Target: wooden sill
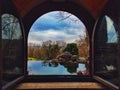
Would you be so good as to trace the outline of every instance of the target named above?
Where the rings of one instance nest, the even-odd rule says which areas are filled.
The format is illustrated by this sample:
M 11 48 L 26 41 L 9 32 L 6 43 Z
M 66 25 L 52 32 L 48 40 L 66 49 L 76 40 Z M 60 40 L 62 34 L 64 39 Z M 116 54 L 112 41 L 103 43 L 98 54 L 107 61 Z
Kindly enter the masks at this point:
M 99 90 L 103 90 L 104 88 L 104 86 L 96 82 L 24 82 L 26 83 L 22 83 L 18 85 L 17 84 L 16 90 L 20 90 L 24 89 L 25 90 L 25 89 L 29 90 L 33 89 L 31 90 L 38 89 L 42 89 L 40 90 L 47 89 L 51 89 L 49 90 L 54 89 L 83 89 L 81 90 L 85 89 L 89 89 L 94 90 L 92 89 L 97 90 L 95 89 Z

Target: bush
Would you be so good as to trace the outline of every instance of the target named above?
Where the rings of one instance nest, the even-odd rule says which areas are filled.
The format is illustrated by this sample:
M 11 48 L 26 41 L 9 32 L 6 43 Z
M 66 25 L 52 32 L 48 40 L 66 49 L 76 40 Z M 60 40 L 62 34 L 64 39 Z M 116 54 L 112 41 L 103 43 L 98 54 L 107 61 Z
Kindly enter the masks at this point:
M 75 43 L 69 43 L 71 44 L 67 44 L 66 49 L 65 47 L 64 52 L 67 51 L 71 53 L 73 55 L 78 55 L 78 51 L 77 44 Z

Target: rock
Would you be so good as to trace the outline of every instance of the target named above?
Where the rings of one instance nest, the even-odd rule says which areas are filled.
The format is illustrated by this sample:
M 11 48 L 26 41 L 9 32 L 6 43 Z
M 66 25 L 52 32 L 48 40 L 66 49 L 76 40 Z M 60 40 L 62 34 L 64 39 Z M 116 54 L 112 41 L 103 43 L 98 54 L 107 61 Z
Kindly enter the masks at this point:
M 78 71 L 77 74 L 77 75 L 82 76 L 83 76 L 83 75 L 82 71 Z
M 67 61 L 65 60 L 70 61 L 77 61 L 78 60 L 78 56 L 77 55 L 73 55 L 69 52 L 65 52 L 57 56 L 57 58 L 60 62 L 62 60 Z
M 68 62 L 71 58 L 72 56 L 73 55 L 68 52 L 65 52 L 61 54 L 62 55 L 57 56 L 58 60 L 63 60 L 61 59 L 65 60 L 68 60 Z
M 78 60 L 78 56 L 76 55 L 72 55 L 71 60 L 74 61 Z

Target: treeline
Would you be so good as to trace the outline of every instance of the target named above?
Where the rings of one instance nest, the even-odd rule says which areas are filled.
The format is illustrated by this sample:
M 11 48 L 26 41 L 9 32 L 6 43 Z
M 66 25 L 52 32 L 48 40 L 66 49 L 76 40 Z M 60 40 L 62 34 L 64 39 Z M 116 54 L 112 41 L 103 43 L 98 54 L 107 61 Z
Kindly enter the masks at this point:
M 84 43 L 78 46 L 76 43 L 70 43 L 65 46 L 67 47 L 61 47 L 57 44 L 53 45 L 49 44 L 51 45 L 41 47 L 39 46 L 29 46 L 28 51 L 28 57 L 38 58 L 36 59 L 41 60 L 49 60 L 57 58 L 56 57 L 64 52 L 66 52 L 66 51 L 71 53 L 73 55 L 77 55 L 79 57 L 85 57 L 83 58 L 87 59 L 89 55 L 89 47 L 88 43 Z
M 45 46 L 41 48 L 42 47 L 29 46 L 28 51 L 28 57 L 34 57 L 38 59 L 45 60 L 56 58 L 58 54 L 59 55 L 60 54 L 60 50 L 61 48 L 56 44 L 57 45 L 53 45 Z
M 67 51 L 68 52 L 69 52 L 74 55 L 78 55 L 78 51 L 77 44 L 75 43 L 70 43 L 69 45 L 68 43 L 66 47 L 60 47 L 58 44 L 41 47 L 35 46 L 29 46 L 28 51 L 28 57 L 33 57 L 41 60 L 45 60 L 54 59 L 59 55 L 62 53 Z

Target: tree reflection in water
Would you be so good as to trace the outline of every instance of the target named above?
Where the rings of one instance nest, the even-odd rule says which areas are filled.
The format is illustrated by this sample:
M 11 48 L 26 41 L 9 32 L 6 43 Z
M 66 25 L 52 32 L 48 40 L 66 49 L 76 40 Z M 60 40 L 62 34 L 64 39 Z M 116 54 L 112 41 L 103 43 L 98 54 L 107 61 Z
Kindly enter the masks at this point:
M 71 64 L 70 62 L 61 62 L 60 64 L 64 66 L 67 70 L 69 73 L 76 73 L 77 72 L 78 64 L 78 63 Z
M 43 62 L 43 66 L 49 66 L 49 67 L 58 67 L 59 64 L 65 67 L 67 69 L 68 72 L 72 74 L 72 73 L 77 73 L 79 75 L 80 74 L 80 75 L 89 75 L 89 64 L 88 63 L 84 63 L 85 64 L 85 68 L 87 69 L 83 71 L 77 71 L 77 69 L 79 66 L 78 67 L 79 63 L 71 63 L 71 62 Z M 81 73 L 81 74 L 80 73 Z

